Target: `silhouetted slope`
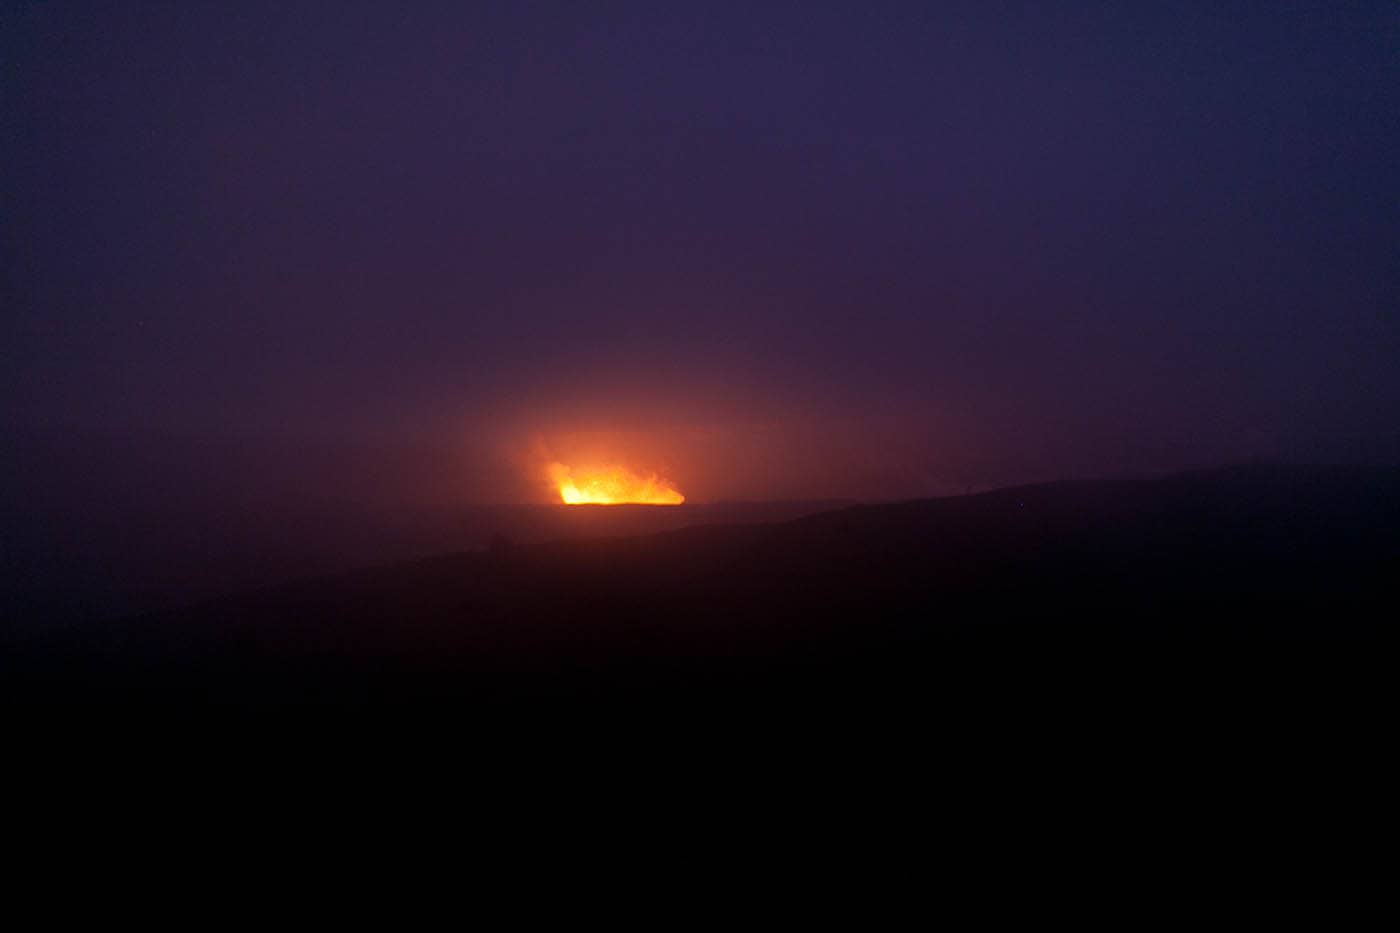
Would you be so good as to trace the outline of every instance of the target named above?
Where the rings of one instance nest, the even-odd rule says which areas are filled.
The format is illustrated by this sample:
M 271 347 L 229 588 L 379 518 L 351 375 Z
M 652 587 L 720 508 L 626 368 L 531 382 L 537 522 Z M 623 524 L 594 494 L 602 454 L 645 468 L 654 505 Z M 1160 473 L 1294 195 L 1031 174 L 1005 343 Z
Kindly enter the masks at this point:
M 342 499 L 248 499 L 223 490 L 167 498 L 157 493 L 78 496 L 70 501 L 27 495 L 22 486 L 0 488 L 0 630 L 34 619 L 45 625 L 120 617 L 172 608 L 286 580 L 324 575 L 361 567 L 486 547 L 496 537 L 522 545 L 566 538 L 648 534 L 701 523 L 776 522 L 830 509 L 843 503 L 827 502 L 716 503 L 663 508 L 630 506 L 562 508 L 556 505 L 520 505 L 417 507 Z
M 1141 481 L 1055 483 L 963 497 L 849 508 L 778 524 L 694 527 L 650 536 L 561 541 L 445 557 L 259 590 L 184 610 L 88 629 L 6 651 L 18 696 L 135 693 L 157 704 L 171 698 L 256 707 L 289 703 L 372 706 L 398 702 L 448 704 L 644 691 L 730 698 L 796 690 L 828 700 L 895 693 L 907 705 L 968 688 L 1039 693 L 1077 689 L 1085 677 L 1125 686 L 1141 675 L 1165 684 L 1182 671 L 1247 679 L 1310 664 L 1299 676 L 1316 677 L 1330 664 L 1365 663 L 1363 646 L 1386 628 L 1400 568 L 1400 471 L 1244 467 Z

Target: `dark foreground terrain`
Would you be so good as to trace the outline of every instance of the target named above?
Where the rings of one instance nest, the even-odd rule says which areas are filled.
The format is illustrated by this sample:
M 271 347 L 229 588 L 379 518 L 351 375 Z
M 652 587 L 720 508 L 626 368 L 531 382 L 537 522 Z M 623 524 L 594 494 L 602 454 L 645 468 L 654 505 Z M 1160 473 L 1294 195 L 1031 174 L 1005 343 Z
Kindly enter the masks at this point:
M 87 625 L 11 627 L 3 643 L 3 699 L 12 722 L 55 715 L 120 722 L 230 715 L 286 723 L 288 714 L 363 722 L 404 717 L 448 725 L 455 733 L 524 716 L 582 723 L 605 710 L 669 727 L 677 716 L 756 715 L 817 724 L 869 717 L 882 723 L 953 723 L 1013 712 L 1019 717 L 1119 714 L 1126 729 L 1144 708 L 1158 714 L 1228 703 L 1235 715 L 1331 715 L 1379 703 L 1384 678 L 1379 637 L 1392 626 L 1400 562 L 1400 471 L 1241 467 L 1151 480 L 1055 483 L 945 499 L 845 508 L 780 523 L 692 527 L 653 535 L 515 544 L 261 589 L 176 611 Z

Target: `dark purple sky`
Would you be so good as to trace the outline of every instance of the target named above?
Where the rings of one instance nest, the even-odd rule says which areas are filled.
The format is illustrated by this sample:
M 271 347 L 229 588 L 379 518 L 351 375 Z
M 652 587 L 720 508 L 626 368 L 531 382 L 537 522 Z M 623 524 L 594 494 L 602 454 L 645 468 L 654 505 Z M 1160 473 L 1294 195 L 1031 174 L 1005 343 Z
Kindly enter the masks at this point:
M 1400 427 L 1400 4 L 1374 3 L 971 3 L 19 3 L 0 9 L 0 257 L 0 413 L 13 436 L 121 437 L 155 475 L 182 471 L 180 445 L 230 444 L 266 472 L 329 485 L 369 471 L 385 489 L 478 500 L 537 498 L 540 458 L 614 457 L 667 472 L 690 497 L 908 496 L 1008 481 L 1159 469 L 1261 456 L 1316 460 L 1397 458 Z

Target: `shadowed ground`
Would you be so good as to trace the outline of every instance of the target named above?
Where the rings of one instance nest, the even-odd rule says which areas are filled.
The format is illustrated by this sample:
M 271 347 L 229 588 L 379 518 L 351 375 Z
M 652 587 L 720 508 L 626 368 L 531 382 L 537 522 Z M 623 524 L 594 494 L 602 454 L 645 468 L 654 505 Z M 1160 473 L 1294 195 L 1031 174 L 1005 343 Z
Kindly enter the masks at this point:
M 266 588 L 176 611 L 13 639 L 4 647 L 5 691 L 10 708 L 107 716 L 308 713 L 488 724 L 515 715 L 579 717 L 585 709 L 623 709 L 633 718 L 785 710 L 803 716 L 855 716 L 878 709 L 880 721 L 967 722 L 1016 708 L 1022 716 L 1077 707 L 1103 714 L 1128 699 L 1164 713 L 1224 700 L 1261 708 L 1365 701 L 1378 660 L 1373 646 L 1388 623 L 1400 566 L 1400 472 L 1369 470 L 1248 468 L 1136 481 L 1059 483 L 944 499 L 846 508 L 781 523 L 692 527 L 660 534 L 511 545 Z

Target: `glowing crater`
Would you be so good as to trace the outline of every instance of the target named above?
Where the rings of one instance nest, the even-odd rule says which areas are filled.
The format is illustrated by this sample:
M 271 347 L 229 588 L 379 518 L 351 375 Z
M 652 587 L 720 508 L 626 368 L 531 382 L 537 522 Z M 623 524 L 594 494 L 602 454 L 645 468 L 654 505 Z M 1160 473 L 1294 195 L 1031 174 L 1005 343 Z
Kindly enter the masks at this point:
M 561 501 L 566 504 L 625 504 L 680 505 L 686 498 L 668 482 L 655 474 L 641 475 L 621 466 L 576 469 L 561 463 L 550 463 L 547 470 L 551 482 L 558 491 Z

